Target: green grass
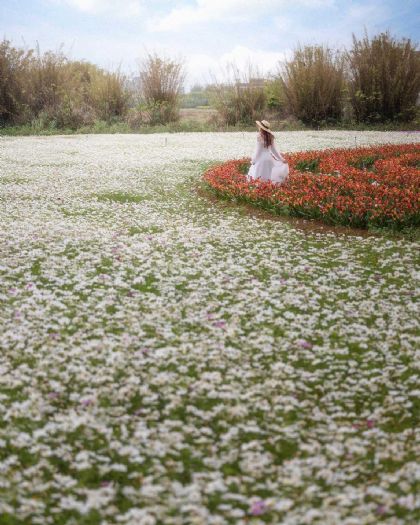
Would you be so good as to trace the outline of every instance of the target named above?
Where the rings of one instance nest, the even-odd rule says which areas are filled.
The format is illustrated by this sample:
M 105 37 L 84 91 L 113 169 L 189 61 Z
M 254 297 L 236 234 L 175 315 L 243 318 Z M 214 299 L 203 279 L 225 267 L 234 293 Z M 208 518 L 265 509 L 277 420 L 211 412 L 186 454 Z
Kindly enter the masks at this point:
M 359 169 L 371 171 L 373 171 L 373 169 L 375 161 L 381 158 L 383 158 L 378 155 L 375 155 L 371 156 L 363 156 L 359 158 L 355 161 L 351 163 L 350 164 L 350 165 Z
M 10 177 L 0 177 L 0 184 L 26 184 L 28 181 L 29 180 L 18 176 L 14 177 L 12 176 L 8 176 Z
M 308 160 L 304 160 L 296 163 L 295 168 L 296 169 L 303 172 L 305 171 L 309 171 L 313 173 L 318 173 L 319 171 L 319 167 L 320 159 L 316 158 L 317 159 Z
M 100 193 L 95 195 L 98 201 L 109 201 L 123 204 L 128 203 L 134 203 L 136 204 L 147 200 L 147 197 L 137 194 L 120 191 L 120 192 L 114 191 L 116 192 L 110 192 Z
M 39 127 L 37 123 L 13 126 L 0 127 L 0 136 L 20 136 L 39 135 L 43 136 L 85 134 L 123 134 L 138 133 L 143 134 L 193 132 L 213 132 L 255 131 L 255 123 L 239 123 L 235 126 L 200 121 L 191 119 L 181 119 L 180 121 L 159 125 L 143 125 L 132 129 L 124 120 L 110 123 L 105 121 L 97 121 L 93 124 L 76 129 L 66 128 L 58 128 L 54 125 Z M 351 122 L 310 126 L 295 120 L 272 120 L 274 131 L 330 130 L 378 131 L 403 131 L 411 132 L 419 130 L 419 121 L 405 122 L 393 122 L 374 124 L 352 123 Z
M 158 227 L 151 225 L 153 226 L 146 226 L 142 227 L 138 226 L 130 226 L 128 232 L 129 236 L 133 236 L 141 234 L 155 234 L 159 233 L 163 230 L 162 229 Z

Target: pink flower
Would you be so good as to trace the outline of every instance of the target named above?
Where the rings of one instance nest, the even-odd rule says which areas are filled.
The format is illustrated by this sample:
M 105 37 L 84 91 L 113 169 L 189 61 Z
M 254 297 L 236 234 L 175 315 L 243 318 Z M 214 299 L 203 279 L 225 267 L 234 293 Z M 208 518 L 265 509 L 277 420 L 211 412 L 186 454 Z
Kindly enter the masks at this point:
M 252 502 L 250 510 L 250 514 L 254 516 L 261 515 L 265 513 L 267 509 L 267 507 L 264 501 L 263 500 L 259 500 L 254 502 Z
M 213 326 L 219 328 L 225 328 L 226 324 L 224 321 L 216 321 L 217 322 L 213 323 Z
M 310 349 L 314 346 L 310 342 L 304 339 L 299 339 L 297 342 L 299 345 L 300 346 L 305 349 Z
M 368 419 L 367 418 L 366 423 L 367 428 L 371 429 L 372 428 L 375 426 L 375 421 L 372 419 Z
M 60 397 L 60 393 L 55 391 L 53 391 L 48 393 L 48 397 L 51 399 L 55 399 L 59 397 Z

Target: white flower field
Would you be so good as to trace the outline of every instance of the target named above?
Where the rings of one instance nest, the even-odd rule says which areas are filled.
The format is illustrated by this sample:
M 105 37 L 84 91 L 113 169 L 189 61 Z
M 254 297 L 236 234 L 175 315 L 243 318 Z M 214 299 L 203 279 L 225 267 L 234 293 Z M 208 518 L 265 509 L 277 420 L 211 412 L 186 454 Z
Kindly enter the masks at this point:
M 325 228 L 301 229 L 301 221 L 271 219 L 207 198 L 198 188 L 201 175 L 210 163 L 252 155 L 255 133 L 195 133 L 190 134 L 112 135 L 0 138 L 0 525 L 205 525 L 246 524 L 323 525 L 414 524 L 419 514 L 419 400 L 418 243 L 408 239 Z M 419 133 L 313 131 L 277 133 L 277 148 L 283 152 L 388 143 L 420 142 Z

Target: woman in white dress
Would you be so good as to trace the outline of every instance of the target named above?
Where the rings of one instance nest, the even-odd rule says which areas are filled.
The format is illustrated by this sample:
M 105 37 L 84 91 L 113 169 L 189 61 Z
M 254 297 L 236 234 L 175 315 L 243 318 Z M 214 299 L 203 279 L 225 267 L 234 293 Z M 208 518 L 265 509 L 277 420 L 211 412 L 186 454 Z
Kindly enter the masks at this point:
M 248 179 L 260 179 L 277 183 L 282 183 L 287 179 L 289 172 L 289 168 L 285 159 L 277 150 L 274 145 L 274 135 L 270 128 L 270 123 L 265 120 L 261 121 L 256 121 L 259 131 L 257 138 L 257 147 L 251 161 L 251 166 L 248 175 Z

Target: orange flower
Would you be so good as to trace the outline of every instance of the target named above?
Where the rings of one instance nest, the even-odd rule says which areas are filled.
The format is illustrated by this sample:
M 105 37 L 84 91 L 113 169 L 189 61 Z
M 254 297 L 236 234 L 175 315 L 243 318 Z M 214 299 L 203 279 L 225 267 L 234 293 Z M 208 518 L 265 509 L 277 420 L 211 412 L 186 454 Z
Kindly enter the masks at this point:
M 204 179 L 208 186 L 221 196 L 240 199 L 265 207 L 275 212 L 307 217 L 322 218 L 325 222 L 347 224 L 365 228 L 371 225 L 403 227 L 420 224 L 420 146 L 416 144 L 405 144 L 359 148 L 304 152 L 285 155 L 290 167 L 290 174 L 287 182 L 279 186 L 266 181 L 257 180 L 249 181 L 243 173 L 249 164 L 249 159 L 233 160 L 210 169 L 204 175 Z

